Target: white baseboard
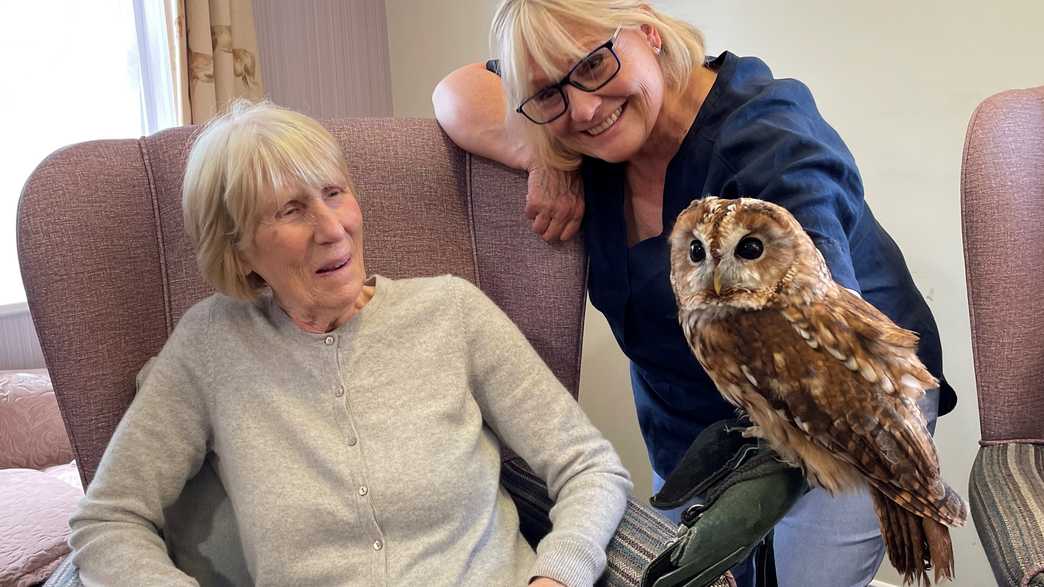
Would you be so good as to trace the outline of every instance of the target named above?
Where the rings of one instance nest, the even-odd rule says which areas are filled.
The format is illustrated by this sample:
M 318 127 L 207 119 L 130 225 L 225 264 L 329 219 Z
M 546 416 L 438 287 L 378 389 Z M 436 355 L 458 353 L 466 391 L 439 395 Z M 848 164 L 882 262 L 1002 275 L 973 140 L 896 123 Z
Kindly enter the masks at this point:
M 869 587 L 898 587 L 893 584 L 878 580 L 876 579 L 870 582 Z
M 11 369 L 19 369 L 40 368 L 44 367 L 44 360 L 31 316 L 25 303 L 0 305 L 0 370 Z
M 20 302 L 0 305 L 0 317 L 19 315 L 28 313 L 28 307 L 26 302 Z

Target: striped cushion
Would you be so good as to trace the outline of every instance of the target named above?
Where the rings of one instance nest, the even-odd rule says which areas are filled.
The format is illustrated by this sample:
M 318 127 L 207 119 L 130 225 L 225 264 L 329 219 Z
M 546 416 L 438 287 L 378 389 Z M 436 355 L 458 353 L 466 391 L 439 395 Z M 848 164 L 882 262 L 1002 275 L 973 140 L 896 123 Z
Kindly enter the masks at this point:
M 72 563 L 71 555 L 65 558 L 54 571 L 43 587 L 83 587 L 82 583 L 79 579 L 78 573 L 76 568 Z
M 972 469 L 969 491 L 971 511 L 981 541 L 999 585 L 1026 586 L 1044 586 L 1044 446 L 1030 444 L 1007 443 L 981 447 Z
M 608 587 L 633 587 L 639 585 L 642 572 L 651 560 L 662 551 L 667 542 L 674 537 L 675 529 L 673 524 L 663 516 L 644 506 L 631 496 L 623 519 L 607 550 L 607 570 L 597 585 Z M 550 529 L 551 525 L 548 515 L 552 502 L 548 496 L 545 483 L 530 470 L 520 458 L 514 458 L 505 462 L 502 471 L 501 482 L 514 499 L 518 510 L 523 534 L 534 546 Z M 723 576 L 710 587 L 726 587 L 731 584 Z

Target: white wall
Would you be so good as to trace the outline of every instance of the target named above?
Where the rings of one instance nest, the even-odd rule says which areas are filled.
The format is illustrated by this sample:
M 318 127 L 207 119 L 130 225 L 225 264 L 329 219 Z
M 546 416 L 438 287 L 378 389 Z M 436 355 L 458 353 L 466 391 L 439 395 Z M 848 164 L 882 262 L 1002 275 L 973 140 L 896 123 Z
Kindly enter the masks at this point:
M 653 4 L 704 29 L 711 54 L 723 50 L 762 57 L 779 77 L 796 77 L 810 86 L 825 117 L 840 131 L 859 162 L 871 207 L 902 248 L 916 280 L 934 312 L 943 338 L 945 373 L 960 397 L 958 409 L 938 423 L 937 439 L 945 478 L 964 496 L 977 445 L 978 425 L 966 297 L 959 209 L 959 174 L 965 129 L 973 108 L 983 98 L 1006 88 L 1044 85 L 1044 2 L 1006 0 L 990 3 L 967 0 L 840 2 L 832 0 L 746 0 L 662 0 Z M 493 0 L 459 0 L 449 3 L 414 0 L 387 0 L 395 116 L 431 116 L 429 96 L 434 83 L 458 64 L 486 59 L 486 35 Z M 635 477 L 639 492 L 647 495 L 649 468 L 635 422 L 626 366 L 601 316 L 589 308 L 581 386 L 582 405 L 618 448 Z M 968 527 L 954 531 L 958 586 L 992 585 L 993 579 L 969 519 Z M 879 578 L 898 585 L 894 572 L 884 568 Z

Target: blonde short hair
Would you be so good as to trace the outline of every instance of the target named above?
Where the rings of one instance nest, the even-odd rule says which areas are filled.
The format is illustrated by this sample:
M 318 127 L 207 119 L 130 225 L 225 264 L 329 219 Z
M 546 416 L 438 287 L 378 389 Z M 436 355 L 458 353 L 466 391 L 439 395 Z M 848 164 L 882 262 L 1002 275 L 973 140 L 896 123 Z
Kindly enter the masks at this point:
M 495 13 L 490 35 L 494 55 L 498 58 L 508 103 L 508 116 L 520 116 L 515 111 L 519 103 L 539 89 L 530 84 L 530 68 L 532 62 L 553 78 L 561 78 L 567 71 L 561 67 L 563 56 L 568 57 L 567 63 L 572 63 L 584 57 L 592 48 L 579 44 L 569 30 L 604 31 L 606 39 L 619 27 L 652 26 L 660 33 L 662 43 L 659 61 L 668 90 L 680 91 L 687 82 L 693 69 L 702 65 L 705 57 L 703 35 L 695 26 L 666 15 L 650 6 L 647 1 L 631 0 L 503 0 Z M 527 140 L 535 149 L 536 157 L 545 164 L 558 169 L 576 169 L 582 156 L 570 149 L 550 135 L 546 126 L 526 123 Z
M 251 245 L 260 214 L 270 203 L 276 193 L 304 186 L 322 189 L 332 181 L 343 181 L 351 188 L 346 159 L 339 145 L 326 129 L 310 117 L 266 102 L 254 103 L 247 100 L 236 100 L 230 107 L 228 112 L 208 122 L 195 139 L 188 156 L 182 191 L 182 204 L 185 228 L 195 248 L 198 267 L 205 280 L 218 291 L 233 297 L 250 300 L 256 298 L 264 284 L 257 276 L 248 272 L 241 256 L 242 249 Z

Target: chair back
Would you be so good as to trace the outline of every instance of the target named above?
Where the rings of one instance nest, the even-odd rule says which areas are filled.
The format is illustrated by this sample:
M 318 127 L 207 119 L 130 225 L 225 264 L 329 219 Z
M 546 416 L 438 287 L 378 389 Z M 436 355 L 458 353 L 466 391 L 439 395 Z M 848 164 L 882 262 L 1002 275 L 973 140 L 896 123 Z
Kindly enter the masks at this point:
M 185 160 L 196 127 L 180 127 L 137 140 L 103 140 L 68 146 L 47 157 L 28 179 L 20 199 L 17 223 L 18 252 L 29 306 L 84 484 L 89 483 L 115 428 L 135 393 L 135 376 L 146 360 L 160 351 L 182 313 L 212 292 L 199 275 L 192 248 L 183 229 L 180 195 Z M 344 119 L 324 123 L 345 150 L 364 216 L 367 271 L 393 278 L 454 274 L 472 281 L 487 293 L 516 323 L 566 387 L 577 396 L 586 264 L 578 241 L 550 247 L 531 233 L 523 215 L 526 182 L 525 175 L 458 150 L 432 119 Z
M 984 100 L 973 113 L 966 135 L 961 178 L 961 208 L 970 315 L 982 439 L 984 444 L 1012 441 L 1044 442 L 1044 86 L 1030 89 L 1005 91 Z

